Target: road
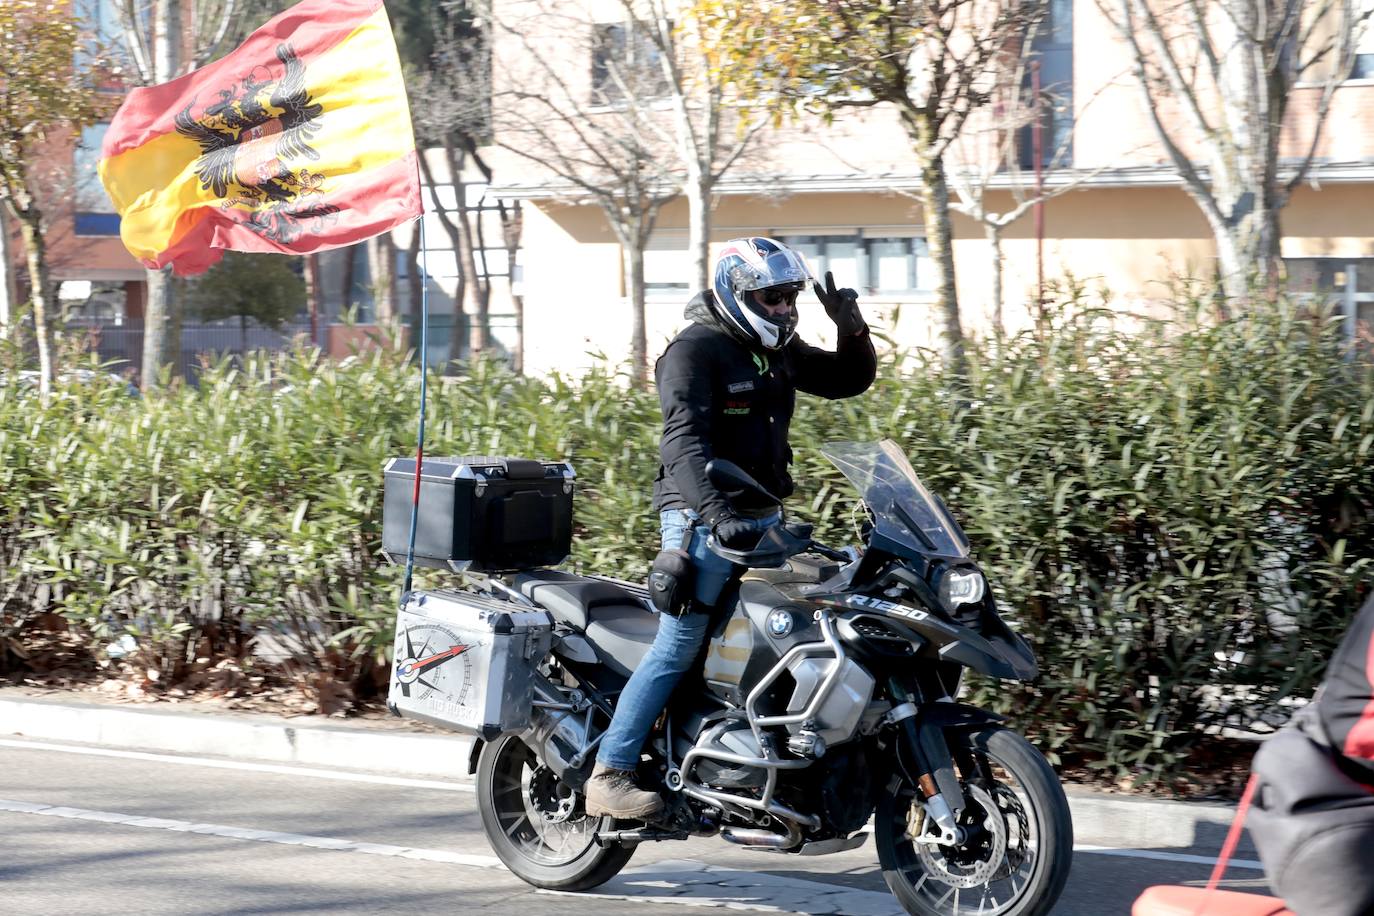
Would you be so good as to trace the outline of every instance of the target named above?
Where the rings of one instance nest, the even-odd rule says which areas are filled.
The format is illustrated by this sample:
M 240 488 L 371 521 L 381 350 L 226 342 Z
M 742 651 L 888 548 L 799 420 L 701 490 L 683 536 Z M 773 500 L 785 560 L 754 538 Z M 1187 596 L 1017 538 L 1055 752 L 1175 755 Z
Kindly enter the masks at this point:
M 498 866 L 482 834 L 470 785 L 356 773 L 116 751 L 4 739 L 0 749 L 0 914 L 368 914 L 372 913 L 589 914 L 683 914 L 686 903 L 698 914 L 709 908 L 794 913 L 850 913 L 856 916 L 899 914 L 883 883 L 872 844 L 839 855 L 802 859 L 746 851 L 712 839 L 642 846 L 621 877 L 594 893 L 572 895 L 535 891 Z M 1211 868 L 1197 849 L 1090 851 L 1078 850 L 1066 892 L 1054 912 L 1063 916 L 1126 915 L 1135 896 L 1151 883 L 1204 884 Z M 1263 891 L 1263 876 L 1251 866 L 1232 870 L 1227 888 Z

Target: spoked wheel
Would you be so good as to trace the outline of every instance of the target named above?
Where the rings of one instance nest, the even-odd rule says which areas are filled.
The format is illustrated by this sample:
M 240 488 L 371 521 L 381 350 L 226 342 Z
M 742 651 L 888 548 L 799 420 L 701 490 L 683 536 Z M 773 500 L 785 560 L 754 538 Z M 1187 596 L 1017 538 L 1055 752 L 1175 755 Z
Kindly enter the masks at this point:
M 633 855 L 634 847 L 596 845 L 594 838 L 597 829 L 612 830 L 613 819 L 587 817 L 580 797 L 538 761 L 532 751 L 516 736 L 504 736 L 483 746 L 477 772 L 478 807 L 484 830 L 495 853 L 516 876 L 536 887 L 574 891 L 596 887 L 617 874 Z
M 958 820 L 966 839 L 961 846 L 947 846 L 913 841 L 924 831 L 925 811 L 917 792 L 899 772 L 880 800 L 875 818 L 875 840 L 885 881 L 908 913 L 928 916 L 1041 916 L 1051 911 L 1067 879 L 1072 857 L 1072 821 L 1061 785 L 1046 761 L 1024 738 L 1004 728 L 994 726 L 949 737 L 964 742 L 975 763 L 974 772 L 960 774 L 967 806 Z

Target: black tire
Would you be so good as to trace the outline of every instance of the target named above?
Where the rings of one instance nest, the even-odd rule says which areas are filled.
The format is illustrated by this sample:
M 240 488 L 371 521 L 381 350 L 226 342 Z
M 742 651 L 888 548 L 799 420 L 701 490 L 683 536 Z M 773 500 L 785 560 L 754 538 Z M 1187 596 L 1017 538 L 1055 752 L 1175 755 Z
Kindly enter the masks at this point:
M 479 813 L 484 831 L 494 852 L 515 876 L 536 887 L 567 891 L 582 891 L 601 885 L 619 873 L 634 853 L 636 846 L 597 846 L 592 837 L 597 830 L 613 830 L 614 818 L 588 818 L 577 804 L 575 815 L 562 824 L 535 826 L 534 818 L 537 814 L 528 793 L 529 779 L 539 765 L 532 751 L 517 736 L 507 735 L 486 743 L 479 756 L 476 785 Z M 564 842 L 556 849 L 548 843 L 551 832 Z
M 975 791 L 994 802 L 997 814 L 987 814 L 980 803 L 976 811 L 991 819 L 1000 817 L 1009 838 L 994 877 L 972 887 L 960 888 L 927 867 L 907 833 L 909 809 L 917 794 L 898 771 L 880 798 L 875 817 L 875 843 L 886 883 L 908 913 L 924 916 L 955 916 L 978 913 L 988 916 L 1043 916 L 1051 911 L 1065 885 L 1072 861 L 1073 831 L 1068 804 L 1057 776 L 1042 755 L 1025 738 L 999 725 L 947 735 L 951 744 L 962 744 L 994 781 L 990 786 L 977 774 L 960 773 L 972 806 Z M 947 862 L 945 847 L 934 847 L 940 862 Z M 1012 829 L 1019 835 L 1019 844 L 1013 852 Z

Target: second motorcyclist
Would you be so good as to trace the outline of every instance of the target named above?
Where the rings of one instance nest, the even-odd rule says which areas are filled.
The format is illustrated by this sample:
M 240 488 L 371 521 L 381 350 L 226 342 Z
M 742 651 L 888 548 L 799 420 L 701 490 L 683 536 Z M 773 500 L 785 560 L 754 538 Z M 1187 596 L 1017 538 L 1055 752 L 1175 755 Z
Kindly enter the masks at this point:
M 708 482 L 705 465 L 714 457 L 734 461 L 779 499 L 791 495 L 789 427 L 797 391 L 833 399 L 859 395 L 872 384 L 877 369 L 875 352 L 853 289 L 837 289 L 829 271 L 824 286 L 815 281 L 802 257 L 775 239 L 752 237 L 727 241 L 716 263 L 712 288 L 693 297 L 685 313 L 691 323 L 671 341 L 655 367 L 663 418 L 661 462 L 653 493 L 665 551 L 681 549 L 690 572 L 689 594 L 661 614 L 654 644 L 621 693 L 586 790 L 586 809 L 589 815 L 634 819 L 649 818 L 663 808 L 659 794 L 641 789 L 633 779 L 644 741 L 680 678 L 697 656 L 722 592 L 737 568 L 706 548 L 708 533 L 732 549 L 749 549 L 778 518 L 776 506 L 731 499 Z M 810 346 L 797 337 L 797 299 L 809 282 L 836 327 L 838 342 L 834 352 Z

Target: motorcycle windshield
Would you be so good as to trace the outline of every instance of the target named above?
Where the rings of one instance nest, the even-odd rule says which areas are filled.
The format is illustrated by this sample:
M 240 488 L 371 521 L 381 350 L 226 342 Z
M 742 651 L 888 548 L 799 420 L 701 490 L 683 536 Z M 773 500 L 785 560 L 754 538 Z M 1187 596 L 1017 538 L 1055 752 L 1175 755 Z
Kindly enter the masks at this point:
M 889 439 L 876 443 L 837 442 L 823 445 L 821 453 L 836 466 L 860 493 L 872 514 L 877 533 L 920 554 L 967 558 L 970 542 L 943 504 L 928 491 L 897 444 Z

